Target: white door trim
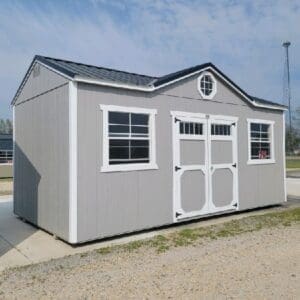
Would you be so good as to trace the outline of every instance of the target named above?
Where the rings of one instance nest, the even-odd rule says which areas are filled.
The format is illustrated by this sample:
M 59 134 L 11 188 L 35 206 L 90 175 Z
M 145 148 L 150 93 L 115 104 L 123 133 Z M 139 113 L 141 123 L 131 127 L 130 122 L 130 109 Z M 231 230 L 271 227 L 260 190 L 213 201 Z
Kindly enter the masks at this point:
M 213 115 L 208 115 L 200 113 L 196 113 L 177 111 L 171 111 L 172 121 L 173 160 L 173 221 L 177 222 L 181 219 L 189 218 L 228 210 L 239 209 L 238 192 L 238 166 L 237 143 L 237 126 L 238 118 L 233 116 Z M 214 166 L 214 169 L 226 168 L 230 169 L 233 174 L 233 199 L 230 205 L 221 207 L 214 207 L 212 200 L 212 176 L 213 172 L 210 169 L 212 165 L 211 158 L 211 140 L 225 140 L 232 141 L 233 160 L 236 164 L 236 167 L 229 164 L 219 164 Z M 184 212 L 181 206 L 181 186 L 180 182 L 182 174 L 187 170 L 201 170 L 205 175 L 206 203 L 200 211 Z M 180 166 L 181 170 L 175 171 L 175 167 L 180 163 L 180 141 L 185 139 L 194 140 L 192 139 L 205 140 L 205 147 L 206 151 L 205 156 L 205 165 L 198 165 Z M 205 130 L 205 134 L 199 137 L 179 135 L 179 127 L 175 121 L 180 118 L 181 121 L 200 122 L 205 120 L 203 130 Z M 223 124 L 226 123 L 231 124 L 232 132 L 231 136 L 211 136 L 211 122 Z M 180 216 L 175 216 L 178 212 L 183 214 Z M 236 203 L 236 207 L 232 206 Z

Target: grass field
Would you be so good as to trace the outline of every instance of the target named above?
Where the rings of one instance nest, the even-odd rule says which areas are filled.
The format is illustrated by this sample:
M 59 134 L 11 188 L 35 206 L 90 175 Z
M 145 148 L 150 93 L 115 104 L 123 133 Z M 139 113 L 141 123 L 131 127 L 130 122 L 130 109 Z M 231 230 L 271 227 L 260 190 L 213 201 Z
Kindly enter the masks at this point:
M 0 178 L 0 183 L 3 182 L 12 182 L 13 180 L 13 178 Z
M 291 169 L 293 169 L 300 168 L 300 157 L 288 157 L 286 160 L 286 168 Z

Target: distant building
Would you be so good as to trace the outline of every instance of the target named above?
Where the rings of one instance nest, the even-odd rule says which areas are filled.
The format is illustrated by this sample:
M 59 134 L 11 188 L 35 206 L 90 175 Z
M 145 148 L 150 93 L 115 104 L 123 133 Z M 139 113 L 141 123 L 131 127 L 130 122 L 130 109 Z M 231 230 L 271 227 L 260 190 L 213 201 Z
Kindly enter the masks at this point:
M 0 164 L 12 164 L 13 156 L 13 138 L 12 134 L 0 134 Z

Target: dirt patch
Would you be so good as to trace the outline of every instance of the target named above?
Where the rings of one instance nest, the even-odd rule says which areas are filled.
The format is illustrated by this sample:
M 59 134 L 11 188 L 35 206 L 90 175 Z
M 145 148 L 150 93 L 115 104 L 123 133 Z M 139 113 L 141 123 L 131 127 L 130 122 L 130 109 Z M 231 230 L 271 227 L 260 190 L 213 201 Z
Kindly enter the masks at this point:
M 8 195 L 12 194 L 13 188 L 13 183 L 12 179 L 0 179 L 0 195 Z
M 242 219 L 240 223 L 230 222 L 211 227 L 204 233 L 198 228 L 158 237 L 147 241 L 138 241 L 121 246 L 101 249 L 39 264 L 5 271 L 0 276 L 0 296 L 10 298 L 84 298 L 125 299 L 208 299 L 214 298 L 223 299 L 227 298 L 246 299 L 294 299 L 300 296 L 300 268 L 299 264 L 300 250 L 300 231 L 298 211 L 294 209 L 283 213 L 274 213 L 263 216 L 258 216 Z

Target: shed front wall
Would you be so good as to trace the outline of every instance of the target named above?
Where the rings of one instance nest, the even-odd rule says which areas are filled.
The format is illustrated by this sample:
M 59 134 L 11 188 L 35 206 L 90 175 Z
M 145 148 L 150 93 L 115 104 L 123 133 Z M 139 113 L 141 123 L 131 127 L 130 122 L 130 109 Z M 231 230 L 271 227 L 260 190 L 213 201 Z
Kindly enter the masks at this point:
M 54 72 L 47 80 L 48 69 L 44 73 L 41 68 L 40 82 L 45 82 L 43 94 L 36 96 L 35 83 L 28 82 L 29 86 L 25 87 L 28 98 L 25 102 L 18 104 L 14 107 L 14 131 L 15 136 L 14 171 L 14 213 L 22 217 L 32 223 L 51 232 L 64 239 L 68 240 L 69 236 L 69 126 L 69 85 L 63 81 L 59 81 L 60 77 L 56 78 L 58 86 L 53 87 L 53 77 L 57 76 Z M 46 90 L 51 86 L 51 90 Z
M 172 124 L 171 111 L 193 112 L 216 115 L 225 115 L 238 117 L 238 156 L 239 206 L 241 210 L 283 202 L 285 197 L 284 186 L 283 137 L 283 117 L 281 112 L 253 108 L 218 78 L 218 92 L 213 100 L 202 100 L 197 90 L 197 77 L 195 76 L 151 94 L 78 83 L 78 223 L 78 242 L 159 226 L 173 222 L 173 173 Z M 156 153 L 158 170 L 151 170 L 101 173 L 100 169 L 102 165 L 102 113 L 100 109 L 100 104 L 157 109 L 157 113 L 155 121 L 156 131 Z M 274 128 L 275 142 L 274 146 L 276 163 L 263 165 L 248 165 L 248 137 L 247 118 L 270 120 L 275 121 Z

